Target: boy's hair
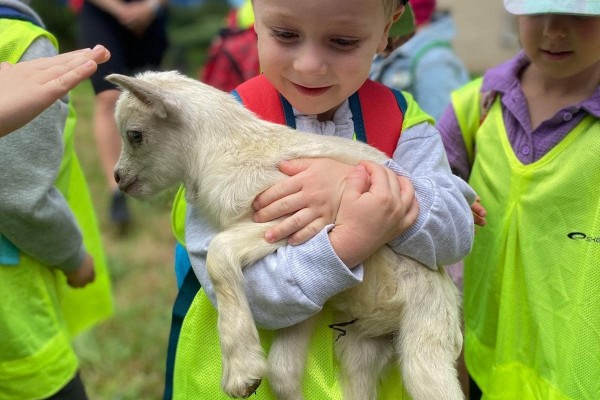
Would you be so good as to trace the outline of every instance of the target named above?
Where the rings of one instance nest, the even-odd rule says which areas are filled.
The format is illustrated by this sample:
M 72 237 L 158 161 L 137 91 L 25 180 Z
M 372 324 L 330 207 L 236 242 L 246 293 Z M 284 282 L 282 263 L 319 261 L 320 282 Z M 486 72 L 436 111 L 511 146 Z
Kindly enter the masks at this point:
M 406 5 L 407 2 L 408 4 L 408 0 L 382 0 L 383 5 L 384 7 L 384 11 L 386 16 L 391 17 L 397 9 L 399 7 L 402 5 Z

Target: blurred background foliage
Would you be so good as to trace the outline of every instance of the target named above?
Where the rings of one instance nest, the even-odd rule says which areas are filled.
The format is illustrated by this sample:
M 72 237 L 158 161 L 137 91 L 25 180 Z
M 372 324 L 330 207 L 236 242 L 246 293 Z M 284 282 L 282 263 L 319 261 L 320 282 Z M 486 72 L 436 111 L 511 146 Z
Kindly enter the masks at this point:
M 225 16 L 229 9 L 229 3 L 223 0 L 170 0 L 168 30 L 170 45 L 163 63 L 163 69 L 177 69 L 191 76 L 197 76 L 198 69 L 204 62 L 206 50 L 212 39 L 222 25 Z M 48 30 L 58 37 L 62 52 L 77 49 L 77 34 L 76 13 L 62 0 L 32 0 L 31 5 L 43 19 L 47 26 Z
M 117 231 L 108 222 L 108 195 L 92 131 L 94 96 L 90 82 L 86 81 L 73 90 L 71 95 L 78 117 L 76 132 L 76 149 L 87 179 L 101 229 L 104 247 L 110 271 L 115 310 L 112 318 L 75 339 L 75 347 L 80 358 L 81 372 L 90 400 L 158 400 L 163 396 L 166 353 L 171 319 L 171 310 L 177 291 L 175 275 L 173 269 L 173 255 L 175 240 L 170 228 L 170 211 L 174 193 L 166 193 L 144 203 L 130 198 L 130 207 L 134 222 L 125 233 Z M 206 51 L 212 38 L 218 31 L 229 8 L 225 1 L 171 0 L 168 30 L 171 43 L 164 60 L 163 69 L 176 69 L 196 79 L 204 62 Z M 76 14 L 61 0 L 33 0 L 31 4 L 45 22 L 49 30 L 57 36 L 62 52 L 77 48 Z

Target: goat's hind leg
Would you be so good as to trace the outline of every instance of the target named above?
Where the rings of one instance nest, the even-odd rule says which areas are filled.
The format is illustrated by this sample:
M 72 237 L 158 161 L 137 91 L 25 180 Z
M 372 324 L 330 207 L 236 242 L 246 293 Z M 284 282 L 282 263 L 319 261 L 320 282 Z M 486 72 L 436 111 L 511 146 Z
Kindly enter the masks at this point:
M 340 365 L 341 382 L 344 400 L 377 400 L 377 385 L 381 374 L 390 363 L 394 356 L 393 338 L 391 336 L 369 337 L 359 334 L 350 325 L 344 328 L 345 334 L 339 337 L 335 344 L 336 357 Z
M 280 244 L 270 244 L 263 239 L 265 228 L 258 224 L 251 223 L 221 232 L 214 237 L 209 247 L 207 257 L 207 270 L 214 288 L 218 312 L 218 324 L 222 361 L 222 376 L 221 385 L 224 392 L 232 397 L 247 397 L 254 393 L 261 381 L 266 369 L 265 356 L 259 340 L 258 332 L 244 291 L 242 267 L 251 263 L 273 252 Z
M 273 392 L 278 400 L 302 400 L 303 396 L 301 383 L 304 372 L 310 342 L 316 321 L 317 316 L 314 316 L 294 326 L 278 330 L 269 351 L 268 362 L 268 374 L 270 386 Z
M 404 312 L 399 333 L 396 339 L 396 348 L 399 355 L 404 385 L 414 400 L 430 400 L 434 399 L 455 400 L 463 400 L 464 396 L 457 375 L 456 360 L 460 353 L 462 345 L 462 335 L 460 327 L 460 311 L 458 291 L 444 270 L 432 271 L 421 265 L 414 263 L 403 277 L 400 284 L 404 305 Z

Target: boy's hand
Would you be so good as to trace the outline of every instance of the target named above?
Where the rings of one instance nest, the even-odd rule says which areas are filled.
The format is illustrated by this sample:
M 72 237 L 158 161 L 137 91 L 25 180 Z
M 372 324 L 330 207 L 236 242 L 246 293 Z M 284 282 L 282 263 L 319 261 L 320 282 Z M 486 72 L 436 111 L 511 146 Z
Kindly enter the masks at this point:
M 90 255 L 86 254 L 80 266 L 75 270 L 65 274 L 67 278 L 67 282 L 71 287 L 76 288 L 81 288 L 94 281 L 95 277 L 94 261 Z
M 473 214 L 475 224 L 481 226 L 485 226 L 486 222 L 485 216 L 487 215 L 487 212 L 485 208 L 480 204 L 481 200 L 479 196 L 477 196 L 475 201 L 476 202 L 471 205 L 471 209 Z
M 288 236 L 288 243 L 295 245 L 303 243 L 314 236 L 324 227 L 329 224 L 334 223 L 342 196 L 346 177 L 352 172 L 355 167 L 331 159 L 323 158 L 311 159 L 307 158 L 282 162 L 279 167 L 282 172 L 290 177 L 274 185 L 258 196 L 252 204 L 256 211 L 253 217 L 254 222 L 265 222 L 286 216 L 290 216 L 266 232 L 265 237 L 268 242 L 275 242 Z
M 408 179 L 404 177 L 399 177 L 391 170 L 376 163 L 370 162 L 362 162 L 346 180 L 346 187 L 344 191 L 334 228 L 330 233 L 330 240 L 335 251 L 348 267 L 354 267 L 366 259 L 379 248 L 398 236 L 411 226 L 417 219 L 419 208 L 415 196 L 414 188 Z M 366 180 L 364 174 L 369 175 Z

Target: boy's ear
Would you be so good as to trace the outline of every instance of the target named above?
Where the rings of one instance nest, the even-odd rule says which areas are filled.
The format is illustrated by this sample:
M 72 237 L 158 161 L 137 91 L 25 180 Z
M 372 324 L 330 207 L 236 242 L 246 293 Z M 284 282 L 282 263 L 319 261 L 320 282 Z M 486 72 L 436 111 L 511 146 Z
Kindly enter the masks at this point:
M 404 12 L 405 10 L 405 6 L 400 4 L 386 25 L 381 39 L 377 49 L 377 53 L 384 51 L 388 45 L 388 40 L 390 29 L 394 23 L 398 21 Z
M 151 109 L 154 114 L 163 119 L 177 115 L 177 104 L 171 99 L 159 88 L 146 81 L 137 78 L 119 74 L 110 74 L 104 78 L 122 89 L 128 91 Z

